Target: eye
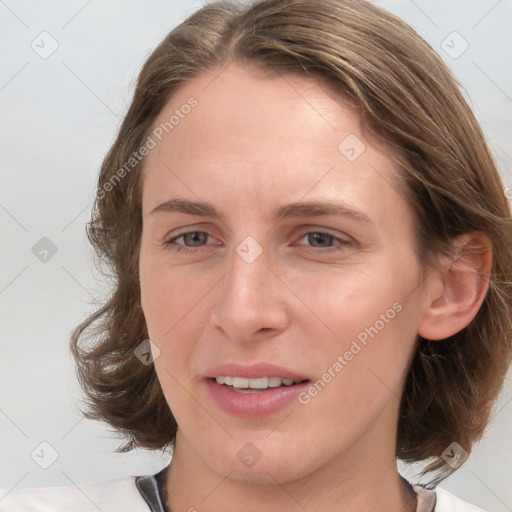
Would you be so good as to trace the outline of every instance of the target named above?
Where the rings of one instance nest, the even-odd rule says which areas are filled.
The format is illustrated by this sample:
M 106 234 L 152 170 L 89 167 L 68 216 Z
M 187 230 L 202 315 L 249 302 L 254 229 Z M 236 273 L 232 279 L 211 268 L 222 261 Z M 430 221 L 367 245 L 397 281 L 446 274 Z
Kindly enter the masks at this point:
M 299 241 L 306 238 L 308 242 L 313 244 L 313 247 L 340 250 L 352 244 L 348 239 L 341 238 L 327 232 L 319 231 L 310 231 L 305 233 L 304 233 Z M 336 246 L 333 246 L 332 243 L 334 241 L 338 241 L 340 243 Z
M 186 253 L 196 253 L 202 251 L 209 237 L 208 233 L 200 231 L 189 231 L 176 236 L 164 242 L 164 247 L 169 247 L 177 252 Z M 350 241 L 341 237 L 337 237 L 327 232 L 319 231 L 310 231 L 303 234 L 299 241 L 306 239 L 315 248 L 324 249 L 341 250 L 346 247 L 351 245 Z M 184 244 L 177 243 L 178 239 L 183 239 Z M 333 240 L 339 242 L 337 245 L 332 245 Z
M 190 231 L 179 235 L 170 239 L 163 244 L 167 247 L 171 247 L 178 252 L 191 253 L 198 251 L 186 245 L 188 243 L 192 243 L 191 247 L 197 247 L 200 251 L 202 246 L 202 242 L 205 242 L 209 237 L 208 233 L 199 231 Z M 185 245 L 178 244 L 175 242 L 181 238 L 183 238 Z

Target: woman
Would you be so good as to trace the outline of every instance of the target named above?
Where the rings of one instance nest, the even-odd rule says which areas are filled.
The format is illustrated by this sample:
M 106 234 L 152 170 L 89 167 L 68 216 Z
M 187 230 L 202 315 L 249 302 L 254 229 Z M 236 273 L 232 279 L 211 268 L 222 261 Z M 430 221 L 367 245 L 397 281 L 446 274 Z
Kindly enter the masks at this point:
M 128 440 L 119 451 L 140 447 L 173 451 L 171 463 L 157 474 L 135 476 L 74 488 L 13 490 L 0 502 L 6 510 L 29 510 L 282 511 L 366 510 L 431 512 L 481 510 L 435 486 L 461 465 L 483 434 L 512 358 L 511 218 L 500 177 L 481 130 L 448 69 L 430 47 L 404 22 L 373 4 L 359 0 L 263 0 L 245 4 L 215 1 L 199 10 L 171 32 L 149 57 L 139 76 L 134 98 L 116 140 L 102 165 L 89 237 L 100 257 L 108 263 L 116 284 L 109 302 L 76 329 L 70 342 L 89 407 L 86 417 L 108 422 Z M 430 486 L 412 485 L 398 473 L 396 458 L 409 462 L 431 461 L 421 474 L 430 476 Z

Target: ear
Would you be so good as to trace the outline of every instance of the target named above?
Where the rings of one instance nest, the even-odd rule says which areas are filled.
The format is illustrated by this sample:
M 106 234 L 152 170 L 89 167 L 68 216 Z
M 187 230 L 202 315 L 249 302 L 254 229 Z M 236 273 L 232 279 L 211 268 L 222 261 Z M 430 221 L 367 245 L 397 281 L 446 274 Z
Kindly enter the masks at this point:
M 454 258 L 442 257 L 440 267 L 427 276 L 426 291 L 426 300 L 418 326 L 418 334 L 424 338 L 432 340 L 438 340 L 446 338 L 460 331 L 471 322 L 479 310 L 487 292 L 492 260 L 492 245 L 487 237 L 483 233 L 473 232 L 458 236 L 453 242 L 453 248 Z

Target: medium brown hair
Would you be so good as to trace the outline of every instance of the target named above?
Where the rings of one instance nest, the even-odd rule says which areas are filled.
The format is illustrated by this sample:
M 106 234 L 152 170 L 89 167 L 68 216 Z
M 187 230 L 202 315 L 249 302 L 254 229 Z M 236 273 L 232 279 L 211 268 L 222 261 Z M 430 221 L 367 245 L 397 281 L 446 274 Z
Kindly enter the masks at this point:
M 399 166 L 398 177 L 404 194 L 416 217 L 416 251 L 425 269 L 440 254 L 449 254 L 452 240 L 460 234 L 477 231 L 485 234 L 492 244 L 493 256 L 488 292 L 474 320 L 460 332 L 440 342 L 419 338 L 402 397 L 396 444 L 396 456 L 407 463 L 433 459 L 421 474 L 436 473 L 429 486 L 434 486 L 453 471 L 440 455 L 454 440 L 467 451 L 483 436 L 512 358 L 512 227 L 510 209 L 497 168 L 478 123 L 461 93 L 459 84 L 438 55 L 414 30 L 397 17 L 365 0 L 265 0 L 252 2 L 218 1 L 204 6 L 171 31 L 146 60 L 139 75 L 134 96 L 116 138 L 102 164 L 98 182 L 98 190 L 87 234 L 99 258 L 107 264 L 113 292 L 105 304 L 72 331 L 71 350 L 76 360 L 78 377 L 86 396 L 86 418 L 106 421 L 128 441 L 117 452 L 125 452 L 134 448 L 165 449 L 174 443 L 177 425 L 164 396 L 153 365 L 143 365 L 133 352 L 148 335 L 141 306 L 138 261 L 142 227 L 141 200 L 143 157 L 128 170 L 126 164 L 144 144 L 158 115 L 177 88 L 192 78 L 232 62 L 255 65 L 274 73 L 297 73 L 331 85 L 360 108 L 363 124 L 386 139 Z

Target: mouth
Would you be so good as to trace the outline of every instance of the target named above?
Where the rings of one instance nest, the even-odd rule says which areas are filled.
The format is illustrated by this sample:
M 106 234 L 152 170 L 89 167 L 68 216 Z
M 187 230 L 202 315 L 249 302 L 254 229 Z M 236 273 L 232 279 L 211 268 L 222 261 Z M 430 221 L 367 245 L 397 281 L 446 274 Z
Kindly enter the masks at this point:
M 206 399 L 225 413 L 242 418 L 254 418 L 270 415 L 291 406 L 298 401 L 299 394 L 304 391 L 312 382 L 308 375 L 273 363 L 261 361 L 251 363 L 236 361 L 232 361 L 210 368 L 203 375 L 205 386 Z
M 277 388 L 288 388 L 299 385 L 303 383 L 309 382 L 309 379 L 292 379 L 276 376 L 267 376 L 255 378 L 250 378 L 235 376 L 220 375 L 210 379 L 220 385 L 224 386 L 237 393 L 259 393 L 268 391 Z
M 204 380 L 207 400 L 225 413 L 240 418 L 260 418 L 271 415 L 291 406 L 299 401 L 299 397 L 312 382 L 308 379 L 290 379 L 274 376 L 267 377 L 247 378 L 234 376 L 219 375 Z

